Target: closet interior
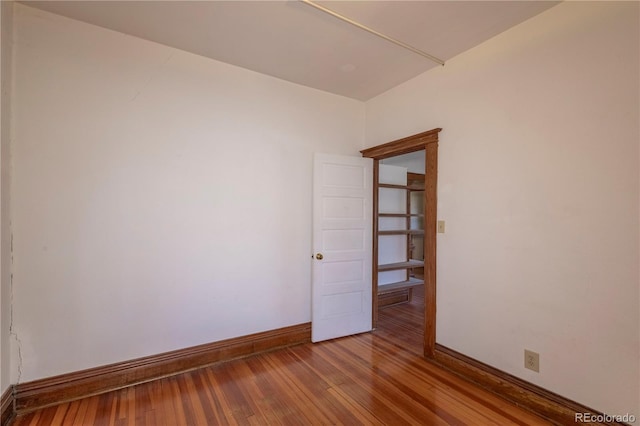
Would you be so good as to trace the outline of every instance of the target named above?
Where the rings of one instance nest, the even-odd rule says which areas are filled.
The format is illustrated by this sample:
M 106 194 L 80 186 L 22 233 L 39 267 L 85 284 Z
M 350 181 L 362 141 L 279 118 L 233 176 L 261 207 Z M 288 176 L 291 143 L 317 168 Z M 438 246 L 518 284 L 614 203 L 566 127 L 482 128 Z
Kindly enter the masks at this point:
M 425 190 L 425 152 L 422 150 L 379 160 L 376 186 L 377 198 L 374 202 L 374 218 L 377 222 L 377 231 L 374 237 L 377 244 L 377 258 L 374 258 L 376 274 L 373 279 L 377 287 L 378 307 L 411 301 L 414 288 L 424 286 L 424 264 L 425 242 L 424 234 Z

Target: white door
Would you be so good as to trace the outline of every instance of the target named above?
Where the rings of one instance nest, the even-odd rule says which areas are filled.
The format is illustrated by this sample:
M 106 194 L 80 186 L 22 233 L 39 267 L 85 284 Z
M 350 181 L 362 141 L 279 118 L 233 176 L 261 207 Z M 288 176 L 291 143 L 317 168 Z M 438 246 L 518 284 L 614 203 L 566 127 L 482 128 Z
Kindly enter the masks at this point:
M 372 330 L 372 160 L 368 158 L 315 154 L 314 159 L 313 222 L 312 295 L 312 341 L 316 342 Z

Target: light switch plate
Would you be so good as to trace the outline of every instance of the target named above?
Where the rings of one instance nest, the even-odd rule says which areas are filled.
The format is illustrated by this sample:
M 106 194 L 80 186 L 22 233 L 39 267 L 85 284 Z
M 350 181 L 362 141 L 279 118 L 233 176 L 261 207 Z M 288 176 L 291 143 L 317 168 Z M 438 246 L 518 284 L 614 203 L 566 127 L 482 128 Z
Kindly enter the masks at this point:
M 440 233 L 445 233 L 445 221 L 443 220 L 441 220 L 437 222 L 437 232 Z

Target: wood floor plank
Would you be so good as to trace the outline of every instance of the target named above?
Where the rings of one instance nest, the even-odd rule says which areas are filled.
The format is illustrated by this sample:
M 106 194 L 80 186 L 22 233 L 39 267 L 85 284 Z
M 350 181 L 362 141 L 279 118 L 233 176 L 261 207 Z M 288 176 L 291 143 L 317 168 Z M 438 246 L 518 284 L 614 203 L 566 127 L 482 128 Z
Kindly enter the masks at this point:
M 201 370 L 197 372 L 193 372 L 192 376 L 193 384 L 201 405 L 206 423 L 207 424 L 222 424 L 215 410 L 215 404 L 209 387 Z
M 288 370 L 288 366 L 282 363 L 274 353 L 263 356 L 270 367 L 273 378 L 279 385 L 284 392 L 284 396 L 292 405 L 301 418 L 305 420 L 307 424 L 314 421 L 324 424 L 331 424 L 328 411 L 318 407 L 316 400 L 305 391 L 305 385 L 297 380 L 292 371 Z
M 249 425 L 248 419 L 255 414 L 255 413 L 247 399 L 242 392 L 242 387 L 245 386 L 243 377 L 234 377 L 230 368 L 230 363 L 215 368 L 214 376 L 218 387 L 220 387 L 228 401 L 228 405 L 231 410 L 231 415 L 238 424 L 243 425 Z
M 350 391 L 359 394 L 361 398 L 360 403 L 366 406 L 369 404 L 370 410 L 375 414 L 377 418 L 385 424 L 418 424 L 425 419 L 431 424 L 455 424 L 451 422 L 447 423 L 447 418 L 440 418 L 439 414 L 427 407 L 418 405 L 410 398 L 394 389 L 393 385 L 381 377 L 379 368 L 374 369 L 377 374 L 371 374 L 371 369 L 362 365 L 357 359 L 353 359 L 349 356 L 345 357 L 341 355 L 338 346 L 338 341 L 333 345 L 325 345 L 323 355 L 328 362 L 334 363 L 340 360 L 348 359 L 347 368 L 342 369 L 341 372 L 352 379 L 354 385 Z M 370 394 L 370 389 L 375 389 L 374 395 Z M 448 420 L 454 421 L 454 417 Z M 338 369 L 338 364 L 334 364 Z
M 178 426 L 179 424 L 176 414 L 178 410 L 175 406 L 173 395 L 171 391 L 171 387 L 170 382 L 171 378 L 165 378 L 160 380 L 161 384 L 161 395 L 163 402 L 161 409 L 163 413 L 164 426 Z
M 67 403 L 67 409 L 64 417 L 62 420 L 61 425 L 65 426 L 69 426 L 73 425 L 76 416 L 79 408 L 79 404 L 71 403 Z
M 548 425 L 544 420 L 504 400 L 425 360 L 422 356 L 422 325 L 424 318 L 424 297 L 418 288 L 410 303 L 385 307 L 379 311 L 378 329 L 373 332 L 314 344 L 306 344 L 220 364 L 116 391 L 54 406 L 19 416 L 12 426 L 91 425 L 132 426 L 136 425 L 169 426 L 232 425 L 306 425 L 329 424 L 362 425 Z
M 135 426 L 136 410 L 136 387 L 130 387 L 127 389 L 126 404 L 127 409 L 126 424 L 128 426 Z
M 359 404 L 349 395 L 338 386 L 329 389 L 328 392 L 335 396 L 337 400 L 341 401 L 346 408 L 350 410 L 351 414 L 357 421 L 353 423 L 349 423 L 345 422 L 345 424 L 355 424 L 378 425 L 382 425 L 382 423 L 368 410 Z
M 332 385 L 327 391 L 341 405 L 348 411 L 349 415 L 357 419 L 363 419 L 367 421 L 363 424 L 374 424 L 379 423 L 374 414 L 367 408 L 358 402 L 358 397 L 350 393 L 348 388 L 353 382 L 350 378 L 346 377 L 343 373 L 319 357 L 312 346 L 300 346 L 295 348 L 291 349 L 292 353 L 300 358 L 306 365 L 310 369 L 318 376 L 323 378 Z M 343 420 L 345 424 L 349 424 L 349 418 L 345 416 Z M 343 389 L 342 384 L 347 390 Z
M 209 368 L 205 370 L 207 382 L 214 398 L 216 413 L 223 421 L 219 424 L 232 425 L 237 425 L 239 424 L 233 416 L 233 409 L 222 389 L 219 385 L 213 368 Z
M 253 377 L 252 388 L 248 391 L 251 393 L 251 397 L 256 399 L 259 406 L 260 411 L 270 418 L 274 419 L 275 424 L 284 424 L 284 418 L 292 413 L 288 406 L 281 403 L 279 398 L 274 398 L 273 394 L 278 391 L 271 383 L 269 379 L 269 371 L 262 361 L 263 356 L 248 358 L 244 364 L 245 372 Z
M 82 424 L 95 425 L 97 422 L 96 416 L 98 412 L 98 406 L 100 399 L 108 397 L 106 394 L 99 396 L 94 396 L 87 398 L 88 400 L 87 408 L 85 414 Z M 48 423 L 40 423 L 44 425 Z
M 263 403 L 269 407 L 277 418 L 279 423 L 285 425 L 303 425 L 302 418 L 288 399 L 281 396 L 280 386 L 277 384 L 269 365 L 264 356 L 259 356 L 247 359 L 247 365 L 250 369 L 256 380 L 256 384 L 265 396 Z
M 375 370 L 380 378 L 388 381 L 390 385 L 402 391 L 402 393 L 422 406 L 428 407 L 430 411 L 442 418 L 449 424 L 460 422 L 467 424 L 478 421 L 478 411 L 471 409 L 453 396 L 445 389 L 440 388 L 429 381 L 423 379 L 417 370 L 400 361 L 395 357 L 383 357 L 374 356 L 368 361 L 379 367 Z M 362 343 L 353 340 L 343 342 L 345 348 L 353 347 L 353 351 L 346 353 L 351 357 L 360 357 Z M 485 418 L 482 424 L 497 424 Z
M 184 407 L 182 403 L 182 399 L 175 396 L 180 395 L 180 389 L 177 380 L 178 380 L 177 376 L 167 378 L 165 383 L 167 387 L 168 393 L 167 397 L 171 398 L 172 404 L 174 411 L 176 420 L 176 424 L 181 425 L 186 424 L 186 417 L 184 411 Z
M 115 392 L 110 392 L 103 397 L 97 398 L 97 406 L 94 424 L 96 426 L 109 426 L 110 422 L 110 415 L 112 410 L 112 406 Z
M 30 413 L 24 416 L 24 425 L 27 426 L 34 426 L 38 425 L 39 419 L 42 413 L 42 409 L 40 411 L 32 413 Z
M 51 421 L 51 424 L 62 424 L 64 418 L 69 406 L 68 404 L 61 404 L 56 407 L 56 409 L 54 415 Z
M 286 365 L 292 376 L 292 380 L 300 383 L 299 389 L 310 399 L 319 410 L 323 411 L 324 414 L 332 424 L 343 422 L 348 423 L 356 420 L 353 414 L 333 394 L 328 391 L 333 385 L 322 376 L 308 366 L 303 358 L 293 350 L 287 350 L 278 354 Z
M 72 405 L 77 405 L 78 407 L 77 411 L 72 423 L 73 426 L 82 426 L 87 409 L 89 404 L 89 398 L 85 398 L 78 401 L 73 402 Z
M 52 424 L 53 419 L 55 415 L 55 412 L 57 407 L 52 407 L 44 412 L 42 412 L 37 424 L 43 424 L 41 425 L 48 424 Z
M 282 424 L 279 418 L 270 405 L 267 395 L 259 385 L 257 378 L 253 370 L 249 367 L 248 363 L 234 363 L 231 367 L 235 376 L 245 377 L 245 386 L 243 392 L 245 399 L 250 403 L 252 410 L 255 414 L 247 419 L 252 424 L 258 424 L 265 422 L 270 425 L 278 425 Z

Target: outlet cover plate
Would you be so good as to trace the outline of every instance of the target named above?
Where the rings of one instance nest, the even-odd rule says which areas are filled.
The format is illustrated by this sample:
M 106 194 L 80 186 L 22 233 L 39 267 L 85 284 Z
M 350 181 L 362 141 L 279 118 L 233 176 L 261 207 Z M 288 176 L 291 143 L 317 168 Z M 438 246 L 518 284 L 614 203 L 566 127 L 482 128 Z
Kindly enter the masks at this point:
M 539 354 L 535 352 L 525 349 L 524 352 L 524 366 L 525 368 L 539 373 Z

